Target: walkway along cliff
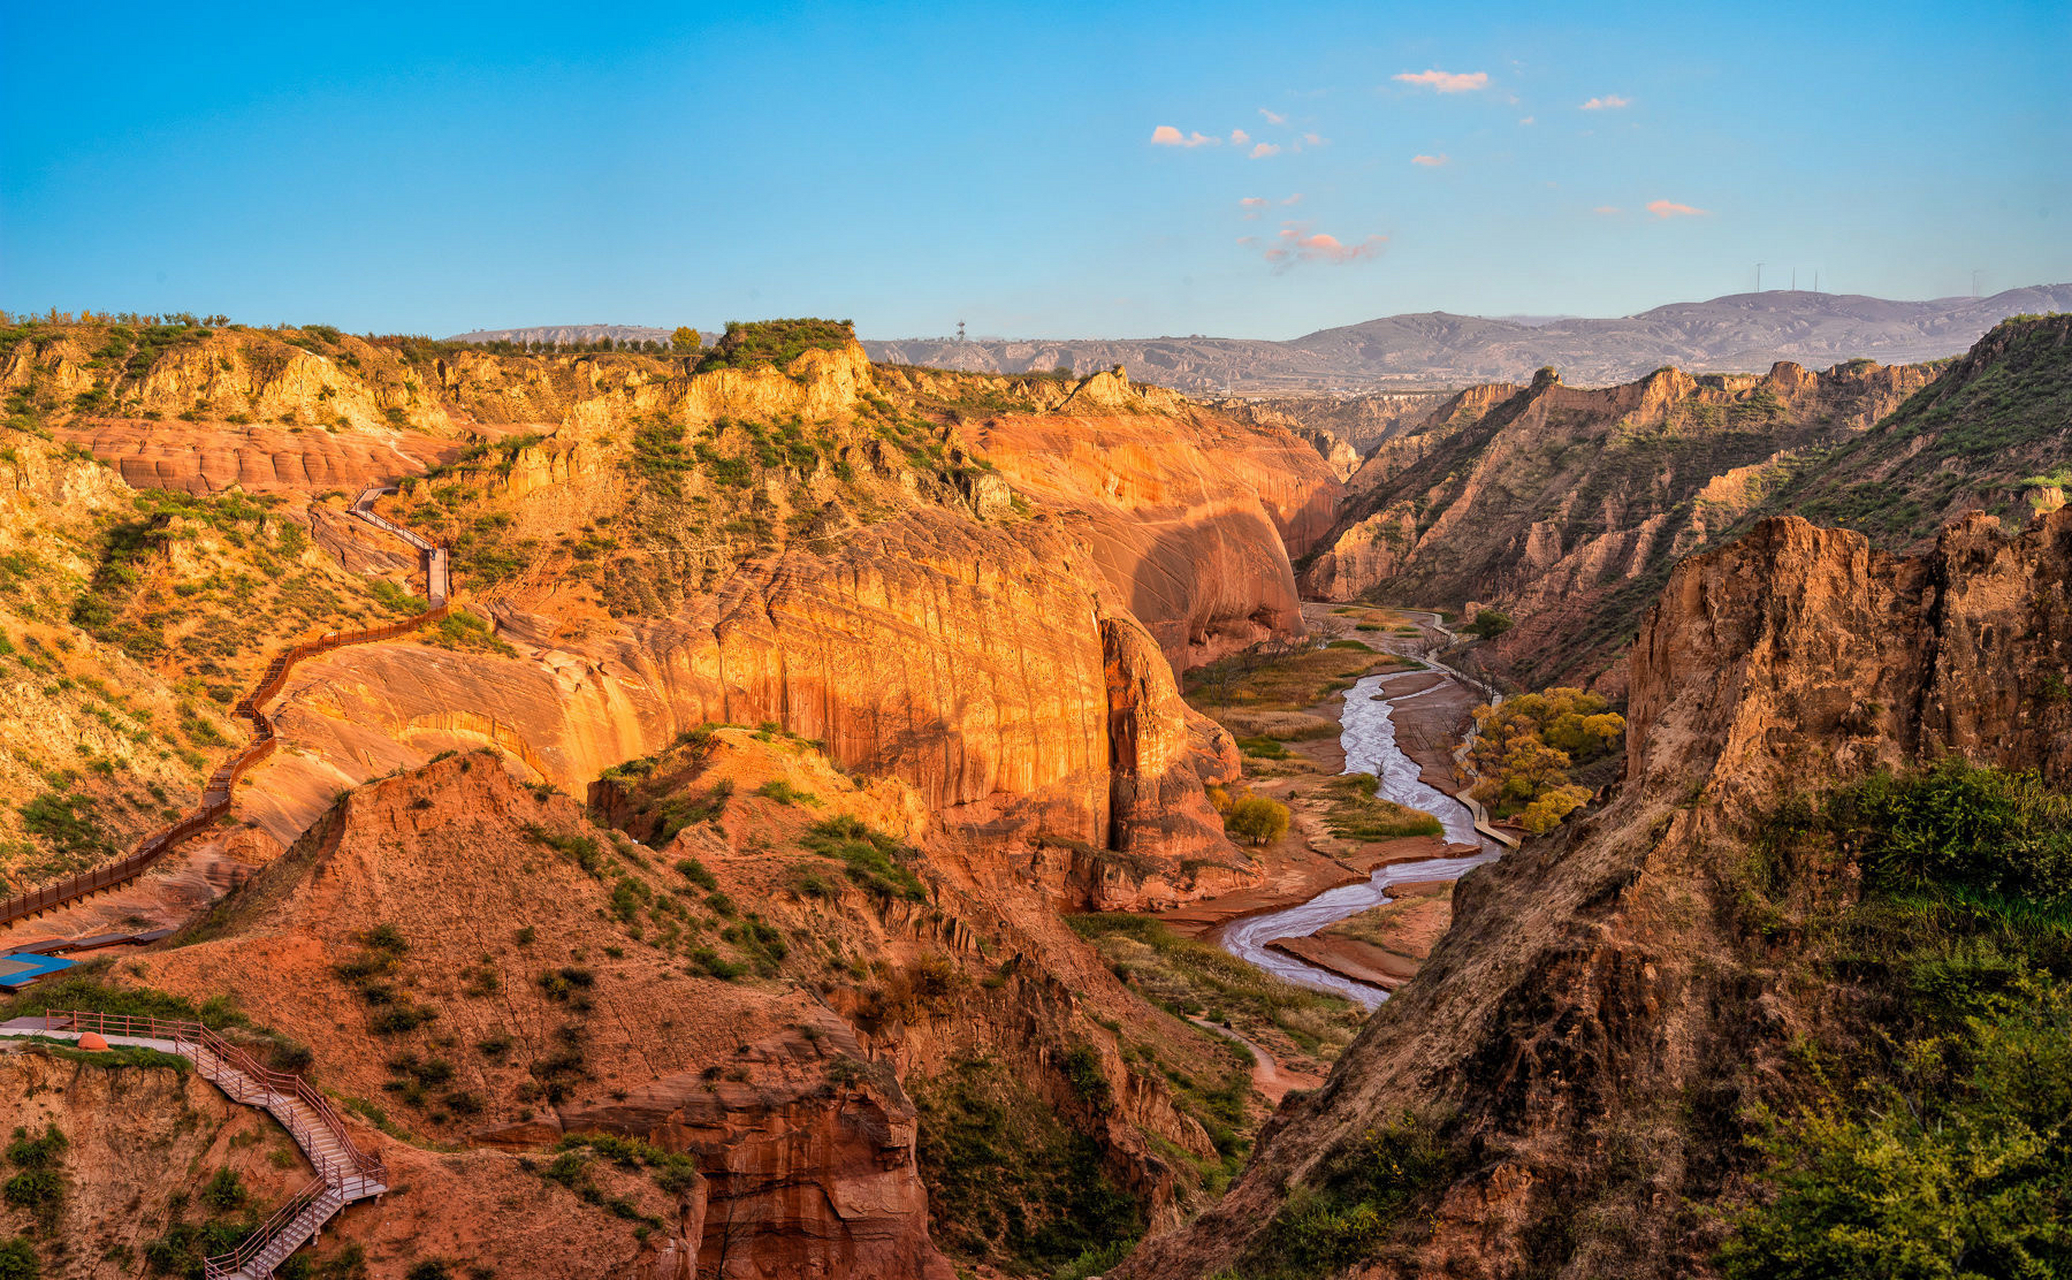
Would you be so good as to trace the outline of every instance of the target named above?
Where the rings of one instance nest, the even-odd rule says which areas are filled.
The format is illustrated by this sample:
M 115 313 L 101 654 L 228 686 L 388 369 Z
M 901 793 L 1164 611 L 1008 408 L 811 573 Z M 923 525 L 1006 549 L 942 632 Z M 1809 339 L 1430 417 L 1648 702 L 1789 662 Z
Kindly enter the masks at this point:
M 263 708 L 283 689 L 288 674 L 297 662 L 338 648 L 384 640 L 419 629 L 447 616 L 450 584 L 447 552 L 371 511 L 371 502 L 394 487 L 372 486 L 362 493 L 351 508 L 353 515 L 408 542 L 419 551 L 426 574 L 430 609 L 414 617 L 364 630 L 328 633 L 276 655 L 252 693 L 237 705 L 236 714 L 252 721 L 251 742 L 212 774 L 197 806 L 175 823 L 148 836 L 125 858 L 69 877 L 0 903 L 0 929 L 130 882 L 188 838 L 211 827 L 228 812 L 237 780 L 276 749 L 276 729 Z

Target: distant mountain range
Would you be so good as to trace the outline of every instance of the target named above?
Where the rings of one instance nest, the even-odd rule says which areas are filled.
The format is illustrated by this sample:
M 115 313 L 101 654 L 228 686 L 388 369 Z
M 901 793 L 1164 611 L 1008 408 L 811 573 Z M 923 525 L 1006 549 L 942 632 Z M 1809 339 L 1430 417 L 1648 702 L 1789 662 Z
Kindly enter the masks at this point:
M 2014 289 L 1987 297 L 1912 301 L 1782 290 L 1671 304 L 1622 318 L 1537 317 L 1487 318 L 1436 312 L 1392 316 L 1314 332 L 1289 341 L 1205 338 L 1006 340 L 907 339 L 863 342 L 873 360 L 974 371 L 1025 372 L 1067 365 L 1082 373 L 1121 364 L 1137 379 L 1200 393 L 1344 392 L 1449 387 L 1496 381 L 1529 381 L 1535 369 L 1551 364 L 1571 386 L 1626 382 L 1667 364 L 1692 372 L 1762 372 L 1781 359 L 1819 369 L 1860 357 L 1891 365 L 1958 355 L 1995 324 L 2011 315 L 2072 311 L 2072 283 Z M 518 339 L 572 341 L 667 338 L 667 328 L 582 324 L 459 334 L 462 340 Z

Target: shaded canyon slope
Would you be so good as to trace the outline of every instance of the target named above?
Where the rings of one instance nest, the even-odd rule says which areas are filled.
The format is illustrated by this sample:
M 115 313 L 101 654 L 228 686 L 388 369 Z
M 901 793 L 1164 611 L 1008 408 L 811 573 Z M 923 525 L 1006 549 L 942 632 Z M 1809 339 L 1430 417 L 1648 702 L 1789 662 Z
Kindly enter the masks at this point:
M 1576 390 L 1545 370 L 1530 386 L 1473 388 L 1434 411 L 1423 427 L 1384 443 L 1348 482 L 1351 494 L 1328 546 L 1303 567 L 1303 589 L 1322 598 L 1497 604 L 1520 622 L 1485 658 L 1527 684 L 1585 680 L 1615 693 L 1624 687 L 1623 651 L 1639 614 L 1681 557 L 1744 531 L 1756 520 L 1786 511 L 1864 530 L 1889 549 L 1919 549 L 1944 521 L 1973 508 L 2023 518 L 2031 475 L 2058 466 L 2063 453 L 2072 320 L 2046 317 L 2009 321 L 1948 367 L 1883 367 L 1859 361 L 1819 373 L 1782 363 L 1766 375 L 1694 378 L 1669 368 L 1626 386 Z
M 1558 837 L 1534 842 L 1461 881 L 1453 924 L 1418 977 L 1378 1012 L 1320 1090 L 1285 1104 L 1227 1197 L 1186 1229 L 1147 1242 L 1117 1274 L 1132 1279 L 1277 1272 L 1274 1249 L 1298 1240 L 1321 1188 L 1353 1178 L 1376 1153 L 1409 1170 L 1410 1197 L 1364 1237 L 1349 1275 L 1466 1277 L 1707 1275 L 1725 1224 L 1715 1211 L 1745 1200 L 1754 1103 L 1776 1100 L 1802 1038 L 1856 1007 L 1845 973 L 1802 966 L 1813 937 L 1748 913 L 1748 861 L 1780 804 L 1822 786 L 1954 751 L 1981 763 L 2038 771 L 2057 787 L 2072 779 L 2072 706 L 2061 695 L 2065 648 L 2071 643 L 2072 513 L 2058 511 L 2011 538 L 1985 514 L 1952 524 L 1927 553 L 1910 559 L 1875 550 L 1862 535 L 1787 517 L 1763 521 L 1737 542 L 1684 560 L 1645 617 L 1633 657 L 1626 778 L 1609 804 Z

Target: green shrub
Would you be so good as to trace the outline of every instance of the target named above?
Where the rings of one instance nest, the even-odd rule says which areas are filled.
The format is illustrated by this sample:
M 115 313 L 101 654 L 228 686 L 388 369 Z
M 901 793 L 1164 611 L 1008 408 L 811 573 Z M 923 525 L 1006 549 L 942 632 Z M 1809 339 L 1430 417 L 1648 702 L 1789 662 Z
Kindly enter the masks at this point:
M 41 1262 L 31 1241 L 27 1238 L 16 1236 L 0 1242 L 0 1280 L 41 1280 Z
M 1294 1186 L 1273 1219 L 1241 1256 L 1238 1270 L 1250 1280 L 1307 1280 L 1335 1273 L 1364 1261 L 1420 1203 L 1436 1195 L 1452 1175 L 1454 1160 L 1428 1124 L 1407 1112 L 1394 1121 L 1367 1130 L 1321 1161 L 1311 1184 Z
M 1816 802 L 1789 804 L 1775 816 L 1744 888 L 1743 923 L 1763 928 L 1800 894 L 1801 881 L 1832 879 L 1836 853 L 1858 861 L 1866 886 L 1861 901 L 1823 924 L 1829 967 L 1867 1016 L 1819 1029 L 1815 1052 L 1801 1056 L 1788 1102 L 1755 1109 L 1757 1176 L 1772 1192 L 1738 1214 L 1718 1261 L 1730 1279 L 1834 1280 L 1869 1275 L 2013 1277 L 2072 1274 L 2072 899 L 2064 879 L 2065 798 L 2035 777 L 1948 760 L 1912 775 L 1877 774 Z M 1849 1065 L 1847 1086 L 1831 1083 L 1829 1062 Z
M 1289 825 L 1289 811 L 1285 805 L 1266 797 L 1253 796 L 1238 800 L 1224 816 L 1224 826 L 1227 833 L 1257 846 L 1271 843 L 1284 835 Z
M 873 830 L 856 818 L 847 815 L 819 822 L 807 834 L 802 843 L 809 851 L 843 862 L 849 879 L 881 898 L 902 898 L 914 901 L 926 901 L 926 887 L 916 874 L 900 862 L 911 853 L 900 843 Z
M 773 779 L 759 787 L 754 794 L 783 804 L 816 807 L 821 803 L 817 795 L 800 789 L 781 779 Z
M 240 1177 L 235 1171 L 221 1167 L 204 1186 L 199 1196 L 201 1203 L 213 1212 L 226 1213 L 243 1207 L 248 1197 Z
M 754 322 L 728 322 L 718 343 L 702 357 L 696 369 L 699 373 L 721 368 L 785 367 L 807 350 L 841 350 L 855 341 L 853 322 L 805 318 Z
M 1484 608 L 1478 612 L 1476 618 L 1468 625 L 1467 630 L 1479 637 L 1489 639 L 1508 631 L 1514 623 L 1509 616 L 1494 609 Z
M 1924 773 L 1902 778 L 1882 771 L 1834 798 L 1827 815 L 1845 850 L 1856 856 L 1872 883 L 1884 889 L 1913 889 L 1937 883 L 1975 893 L 2072 904 L 2072 797 L 2048 789 L 2039 774 L 1976 767 L 1952 754 Z

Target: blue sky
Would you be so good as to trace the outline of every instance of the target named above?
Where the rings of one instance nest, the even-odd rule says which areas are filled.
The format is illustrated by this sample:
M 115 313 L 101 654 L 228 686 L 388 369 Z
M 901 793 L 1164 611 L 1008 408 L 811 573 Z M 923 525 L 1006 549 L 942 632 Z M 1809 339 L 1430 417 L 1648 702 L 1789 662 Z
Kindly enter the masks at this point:
M 2072 8 L 2061 0 L 2022 4 L 1346 5 L 529 5 L 58 5 L 0 1 L 0 307 L 219 312 L 253 323 L 329 321 L 352 329 L 435 333 L 546 322 L 696 323 L 797 313 L 853 317 L 867 337 L 971 333 L 1089 337 L 1182 334 L 1282 337 L 1395 312 L 1618 314 L 1741 290 L 1789 283 L 1907 299 L 1947 295 L 2072 279 Z

